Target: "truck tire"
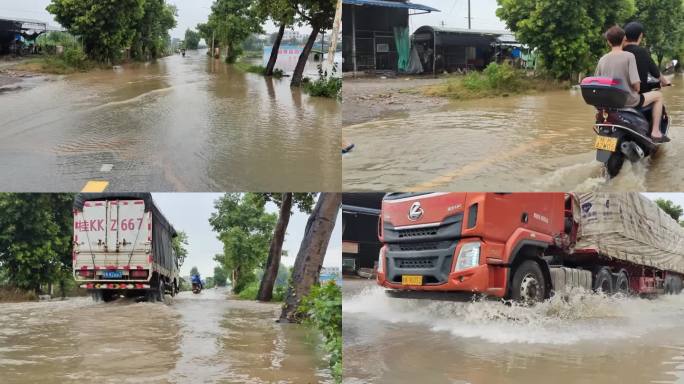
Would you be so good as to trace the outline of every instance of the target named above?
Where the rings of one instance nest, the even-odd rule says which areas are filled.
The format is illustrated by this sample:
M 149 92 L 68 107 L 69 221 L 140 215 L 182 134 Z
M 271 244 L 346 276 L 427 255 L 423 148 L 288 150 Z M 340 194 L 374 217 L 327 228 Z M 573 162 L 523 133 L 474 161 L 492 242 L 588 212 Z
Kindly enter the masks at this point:
M 105 302 L 109 302 L 114 300 L 119 297 L 117 293 L 116 295 L 116 291 L 110 290 L 101 290 L 102 298 L 103 301 Z
M 596 275 L 594 279 L 594 288 L 593 288 L 595 292 L 601 291 L 607 294 L 612 294 L 614 291 L 613 284 L 613 280 L 610 272 L 607 267 L 602 267 L 597 270 Z
M 616 277 L 614 288 L 615 293 L 619 293 L 625 295 L 629 295 L 630 292 L 629 283 L 627 272 L 624 269 L 619 271 Z
M 161 279 L 161 276 L 158 280 L 157 293 L 156 293 L 158 301 L 164 303 L 165 301 L 165 284 L 162 277 Z
M 676 295 L 681 293 L 683 285 L 681 277 L 674 275 L 667 275 L 664 282 L 664 294 L 672 294 Z
M 511 285 L 511 298 L 514 300 L 527 303 L 540 302 L 544 300 L 547 296 L 547 287 L 544 275 L 538 263 L 532 260 L 525 260 L 515 269 Z
M 91 290 L 91 295 L 92 299 L 94 302 L 98 302 L 102 301 L 103 297 L 102 296 L 102 291 L 100 290 L 93 290 L 92 292 Z

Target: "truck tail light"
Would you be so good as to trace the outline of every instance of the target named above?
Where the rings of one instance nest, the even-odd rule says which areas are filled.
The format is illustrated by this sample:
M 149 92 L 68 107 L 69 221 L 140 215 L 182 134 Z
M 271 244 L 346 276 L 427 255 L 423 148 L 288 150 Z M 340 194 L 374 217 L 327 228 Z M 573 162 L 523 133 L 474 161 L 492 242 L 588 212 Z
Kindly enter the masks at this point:
M 133 278 L 142 278 L 146 279 L 148 276 L 148 270 L 131 270 L 130 273 L 130 277 Z
M 86 278 L 90 278 L 94 277 L 94 271 L 92 270 L 79 270 L 78 273 L 79 276 Z

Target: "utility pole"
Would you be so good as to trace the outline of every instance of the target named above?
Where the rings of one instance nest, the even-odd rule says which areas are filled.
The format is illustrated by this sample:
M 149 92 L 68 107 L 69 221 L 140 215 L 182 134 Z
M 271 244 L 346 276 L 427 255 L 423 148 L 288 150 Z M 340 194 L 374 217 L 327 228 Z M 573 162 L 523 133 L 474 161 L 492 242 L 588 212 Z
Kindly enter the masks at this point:
M 212 37 L 211 52 L 211 56 L 213 60 L 215 57 L 214 40 L 215 42 L 215 32 L 216 31 L 212 30 Z
M 327 65 L 329 68 L 333 68 L 334 64 L 334 58 L 337 44 L 337 40 L 339 33 L 342 16 L 342 0 L 338 0 L 337 3 L 336 11 L 330 43 L 328 52 Z
M 468 28 L 470 31 L 471 27 L 471 4 L 470 0 L 468 0 Z

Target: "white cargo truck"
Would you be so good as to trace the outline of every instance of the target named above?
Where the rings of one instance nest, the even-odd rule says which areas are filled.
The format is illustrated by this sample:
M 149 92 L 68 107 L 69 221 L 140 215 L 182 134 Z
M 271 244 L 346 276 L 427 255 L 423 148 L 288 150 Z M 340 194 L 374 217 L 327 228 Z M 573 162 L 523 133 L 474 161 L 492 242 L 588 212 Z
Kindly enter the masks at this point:
M 176 235 L 175 231 L 156 206 L 150 193 L 128 193 L 118 194 L 106 193 L 104 194 L 78 194 L 74 203 L 74 234 L 73 273 L 80 286 L 88 290 L 95 301 L 110 301 L 122 295 L 129 297 L 145 296 L 148 301 L 163 301 L 167 293 L 173 296 L 178 292 L 180 282 L 179 269 L 182 260 L 178 260 L 172 246 L 172 240 Z

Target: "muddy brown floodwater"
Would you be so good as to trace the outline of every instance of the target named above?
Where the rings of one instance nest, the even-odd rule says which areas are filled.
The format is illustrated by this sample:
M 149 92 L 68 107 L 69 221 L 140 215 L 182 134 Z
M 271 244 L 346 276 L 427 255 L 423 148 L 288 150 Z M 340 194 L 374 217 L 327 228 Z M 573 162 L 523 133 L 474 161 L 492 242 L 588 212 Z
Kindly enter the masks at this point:
M 5 191 L 80 191 L 88 180 L 108 180 L 110 191 L 152 190 L 156 191 L 293 190 L 340 190 L 340 109 L 338 101 L 325 98 L 311 97 L 289 86 L 290 78 L 274 79 L 239 71 L 219 60 L 211 60 L 201 51 L 192 51 L 184 58 L 177 54 L 151 63 L 130 64 L 114 69 L 94 71 L 59 77 L 35 77 L 22 82 L 19 90 L 0 94 L 0 175 Z
M 554 299 L 530 308 L 505 305 L 498 301 L 454 302 L 390 298 L 372 281 L 345 281 L 343 288 L 343 322 L 345 383 L 437 383 L 464 384 L 553 383 L 557 384 L 590 383 L 684 383 L 684 295 L 664 296 L 653 300 L 634 298 L 601 296 L 594 294 L 574 294 L 568 300 Z
M 0 382 L 5 384 L 24 383 L 78 383 L 89 382 L 112 383 L 332 383 L 322 351 L 319 336 L 303 326 L 274 323 L 281 307 L 277 304 L 264 304 L 247 301 L 227 300 L 225 291 L 205 290 L 201 294 L 181 293 L 168 304 L 137 303 L 124 299 L 111 303 L 94 303 L 88 298 L 78 298 L 64 301 L 0 304 Z
M 593 124 L 594 109 L 584 103 L 580 92 L 576 89 L 520 96 L 451 102 L 438 108 L 425 107 L 418 111 L 412 108 L 408 112 L 389 115 L 382 119 L 345 126 L 343 132 L 344 138 L 357 144 L 355 150 L 343 157 L 343 189 L 348 190 L 407 190 L 512 191 L 548 190 L 679 191 L 684 190 L 684 171 L 680 165 L 684 160 L 684 76 L 680 74 L 673 79 L 674 86 L 663 90 L 671 119 L 671 142 L 665 145 L 652 160 L 648 158 L 636 164 L 626 164 L 616 179 L 608 181 L 602 176 L 602 165 L 595 160 Z M 345 108 L 344 115 L 354 111 Z

